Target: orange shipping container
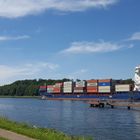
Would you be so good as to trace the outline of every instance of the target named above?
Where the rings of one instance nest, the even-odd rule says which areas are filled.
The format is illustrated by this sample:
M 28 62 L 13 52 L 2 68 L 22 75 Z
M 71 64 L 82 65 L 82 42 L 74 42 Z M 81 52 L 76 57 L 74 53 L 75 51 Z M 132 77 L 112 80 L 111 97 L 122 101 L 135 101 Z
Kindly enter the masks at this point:
M 87 90 L 97 90 L 99 88 L 97 87 L 87 87 Z
M 111 79 L 100 79 L 102 80 L 98 80 L 98 82 L 111 82 L 113 80 Z
M 87 83 L 97 83 L 99 81 L 97 80 L 87 80 Z
M 98 86 L 98 83 L 87 83 L 87 87 L 94 87 Z
M 87 90 L 87 93 L 97 93 L 99 91 L 97 90 Z
M 59 92 L 60 94 L 61 90 L 53 90 L 54 93 Z

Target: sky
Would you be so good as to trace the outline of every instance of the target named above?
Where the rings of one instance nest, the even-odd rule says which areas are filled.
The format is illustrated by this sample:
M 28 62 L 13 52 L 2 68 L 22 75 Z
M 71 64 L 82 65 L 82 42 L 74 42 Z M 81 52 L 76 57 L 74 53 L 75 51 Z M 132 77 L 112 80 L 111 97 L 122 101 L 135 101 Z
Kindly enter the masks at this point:
M 23 0 L 0 0 L 0 85 L 3 85 L 11 83 L 17 80 L 32 79 L 60 79 L 65 78 L 86 80 L 89 79 L 103 79 L 105 78 L 122 79 L 134 78 L 134 68 L 140 64 L 140 0 Z

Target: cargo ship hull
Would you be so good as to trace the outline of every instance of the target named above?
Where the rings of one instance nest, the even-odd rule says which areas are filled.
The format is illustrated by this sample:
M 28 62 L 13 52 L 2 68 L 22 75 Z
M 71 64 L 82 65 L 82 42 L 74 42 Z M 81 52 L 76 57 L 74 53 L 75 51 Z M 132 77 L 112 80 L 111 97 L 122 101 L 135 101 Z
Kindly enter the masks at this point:
M 108 93 L 92 94 L 86 94 L 88 93 L 82 94 L 55 94 L 45 93 L 41 95 L 44 99 L 55 100 L 87 100 L 102 99 L 107 99 L 122 100 L 127 100 L 131 99 L 136 100 L 140 100 L 140 92 L 124 92 L 120 93 L 111 93 L 113 94 Z

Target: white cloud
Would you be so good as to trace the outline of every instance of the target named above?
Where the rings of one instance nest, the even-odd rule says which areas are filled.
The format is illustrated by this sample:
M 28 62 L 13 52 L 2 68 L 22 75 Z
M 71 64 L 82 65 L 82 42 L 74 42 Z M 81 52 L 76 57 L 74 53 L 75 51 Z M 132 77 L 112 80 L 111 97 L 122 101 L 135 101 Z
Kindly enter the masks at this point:
M 12 82 L 18 79 L 31 78 L 36 78 L 36 76 L 39 76 L 44 70 L 47 73 L 54 71 L 59 67 L 59 65 L 51 63 L 43 62 L 39 62 L 41 63 L 27 64 L 20 66 L 12 66 L 4 65 L 0 65 L 0 84 L 6 84 L 12 81 Z
M 27 35 L 22 35 L 24 36 L 0 36 L 0 41 L 7 41 L 12 40 L 16 40 L 29 39 L 31 37 Z
M 110 5 L 114 4 L 118 2 L 118 0 L 0 0 L 0 15 L 1 17 L 12 18 L 22 17 L 28 15 L 34 15 L 49 9 L 56 10 L 64 12 L 69 12 L 82 11 L 86 10 L 90 8 L 104 8 Z
M 74 54 L 83 53 L 101 53 L 110 52 L 117 51 L 123 48 L 131 48 L 134 46 L 132 45 L 127 45 L 129 46 L 123 45 L 122 45 L 114 43 L 101 41 L 99 42 L 88 42 L 85 41 L 81 42 L 73 42 L 71 46 L 68 48 L 60 52 L 63 53 L 70 53 Z
M 140 40 L 140 32 L 135 32 L 137 33 L 132 34 L 132 36 L 126 40 L 129 41 Z

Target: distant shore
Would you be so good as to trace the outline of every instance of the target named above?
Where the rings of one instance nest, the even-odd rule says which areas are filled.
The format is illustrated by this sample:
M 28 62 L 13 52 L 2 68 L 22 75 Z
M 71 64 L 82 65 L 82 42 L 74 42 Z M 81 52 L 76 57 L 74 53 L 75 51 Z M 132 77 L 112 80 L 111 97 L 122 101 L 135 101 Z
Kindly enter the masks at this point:
M 35 98 L 39 99 L 41 97 L 39 96 L 8 96 L 4 95 L 6 96 L 3 95 L 1 96 L 0 97 L 1 98 Z

